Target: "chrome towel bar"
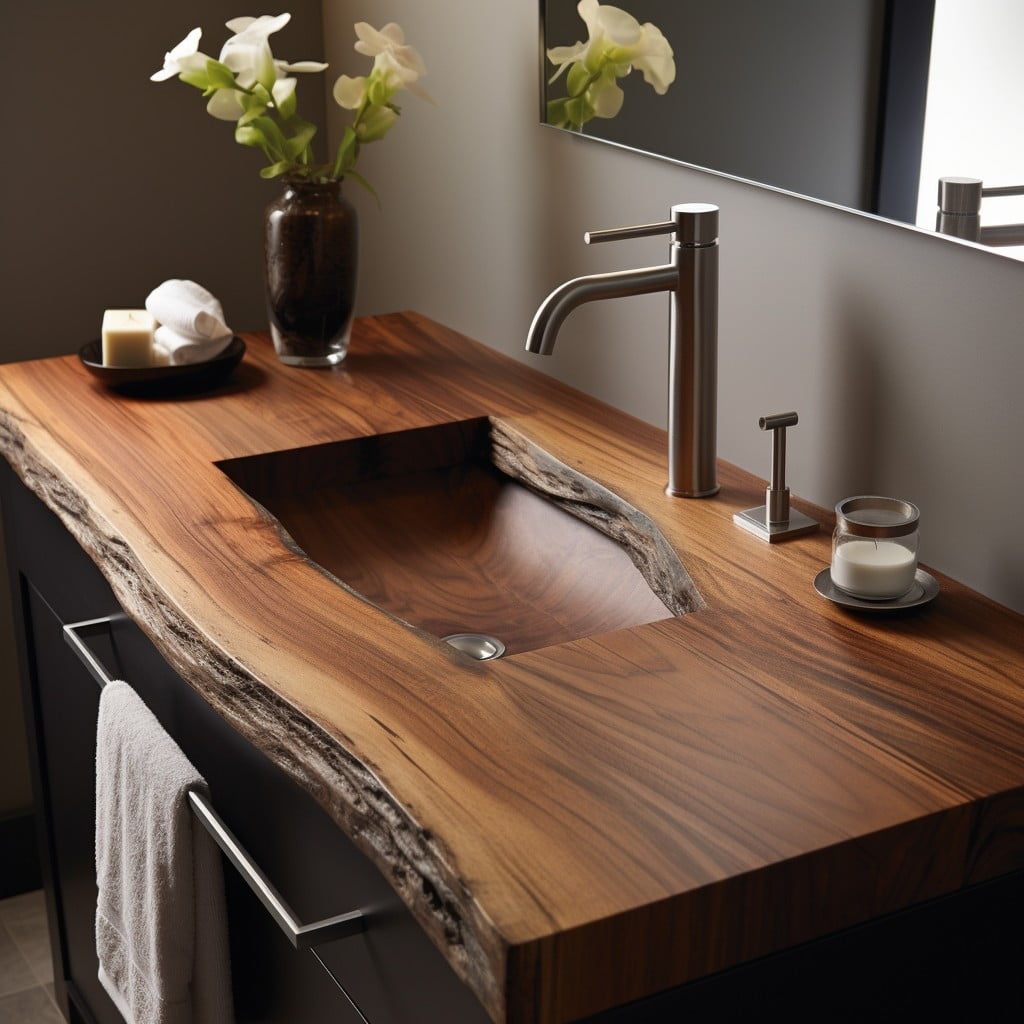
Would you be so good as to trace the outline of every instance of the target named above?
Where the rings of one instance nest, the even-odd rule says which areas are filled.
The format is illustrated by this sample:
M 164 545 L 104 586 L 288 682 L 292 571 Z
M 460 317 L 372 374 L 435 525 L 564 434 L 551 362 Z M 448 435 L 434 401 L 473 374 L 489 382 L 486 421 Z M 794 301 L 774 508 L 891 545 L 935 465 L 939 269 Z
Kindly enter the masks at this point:
M 193 812 L 274 919 L 296 949 L 304 949 L 358 934 L 366 930 L 366 914 L 360 909 L 307 924 L 302 924 L 283 898 L 202 794 L 190 790 L 188 797 Z M 63 637 L 101 688 L 113 680 L 104 667 L 84 642 L 83 637 L 95 636 L 109 631 L 112 624 L 127 617 L 116 615 L 63 625 Z

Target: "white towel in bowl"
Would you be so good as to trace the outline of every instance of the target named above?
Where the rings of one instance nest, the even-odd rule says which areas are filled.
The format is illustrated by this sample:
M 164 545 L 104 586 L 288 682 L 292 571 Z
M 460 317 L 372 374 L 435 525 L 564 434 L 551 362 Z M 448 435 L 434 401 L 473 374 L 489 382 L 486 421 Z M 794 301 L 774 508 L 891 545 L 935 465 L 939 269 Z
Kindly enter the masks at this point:
M 229 345 L 233 337 L 230 333 L 220 338 L 198 340 L 194 338 L 180 335 L 168 326 L 162 325 L 156 328 L 154 335 L 154 348 L 158 363 L 164 361 L 160 356 L 166 356 L 166 363 L 173 365 L 193 364 L 207 361 L 216 357 Z
M 190 789 L 206 790 L 205 782 L 129 684 L 116 680 L 102 689 L 97 736 L 96 863 L 98 890 L 96 936 L 100 981 L 128 1024 L 224 1024 L 233 1020 L 227 929 L 220 855 L 213 840 L 193 815 L 186 795 Z
M 212 294 L 194 281 L 172 279 L 164 282 L 151 291 L 146 300 L 146 308 L 157 321 L 156 343 L 159 349 L 168 354 L 170 364 L 195 363 L 211 359 L 220 354 L 230 343 L 233 337 L 231 329 L 226 325 L 221 304 Z

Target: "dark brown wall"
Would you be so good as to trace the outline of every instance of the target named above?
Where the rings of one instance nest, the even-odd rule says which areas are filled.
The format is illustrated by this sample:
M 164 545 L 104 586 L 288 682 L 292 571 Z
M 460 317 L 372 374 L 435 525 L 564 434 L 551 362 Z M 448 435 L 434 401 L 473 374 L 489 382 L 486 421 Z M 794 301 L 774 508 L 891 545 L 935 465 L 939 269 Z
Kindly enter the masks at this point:
M 0 336 L 0 362 L 71 353 L 97 335 L 104 307 L 142 305 L 149 290 L 167 277 L 197 279 L 221 298 L 229 324 L 237 329 L 263 327 L 261 212 L 278 188 L 258 177 L 263 155 L 233 143 L 233 125 L 209 117 L 199 92 L 176 81 L 152 84 L 148 77 L 162 66 L 164 54 L 198 24 L 205 31 L 201 49 L 215 57 L 229 34 L 223 23 L 241 13 L 235 0 L 180 0 L 168 5 L 141 5 L 125 0 L 102 0 L 97 5 L 60 0 L 43 4 L 5 3 L 0 53 L 6 108 L 0 152 L 0 300 L 4 309 Z M 26 809 L 30 804 L 6 592 L 0 602 L 0 817 Z M 320 0 L 292 0 L 292 22 L 271 41 L 278 55 L 294 60 L 320 58 L 323 48 Z M 305 116 L 322 124 L 324 75 L 309 78 L 301 107 Z

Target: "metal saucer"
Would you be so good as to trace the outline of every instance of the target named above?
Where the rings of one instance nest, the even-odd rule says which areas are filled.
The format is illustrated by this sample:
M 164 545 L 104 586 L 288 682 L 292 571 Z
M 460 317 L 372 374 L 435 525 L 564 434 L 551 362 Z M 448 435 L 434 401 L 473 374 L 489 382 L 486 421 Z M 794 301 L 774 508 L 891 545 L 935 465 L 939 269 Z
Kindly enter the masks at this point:
M 830 568 L 826 567 L 817 574 L 814 581 L 814 587 L 818 594 L 834 603 L 847 608 L 866 611 L 890 611 L 908 609 L 929 603 L 936 597 L 940 589 L 938 581 L 928 573 L 920 568 L 916 571 L 914 584 L 907 593 L 896 599 L 873 601 L 856 598 L 835 587 L 831 579 Z

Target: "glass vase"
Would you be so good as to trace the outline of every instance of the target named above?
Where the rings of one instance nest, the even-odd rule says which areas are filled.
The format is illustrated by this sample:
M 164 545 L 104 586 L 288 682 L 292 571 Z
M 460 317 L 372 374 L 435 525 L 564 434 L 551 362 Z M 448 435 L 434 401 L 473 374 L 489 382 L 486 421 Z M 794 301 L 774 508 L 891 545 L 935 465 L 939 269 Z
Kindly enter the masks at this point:
M 282 195 L 267 207 L 265 221 L 265 275 L 268 315 L 275 349 L 282 364 L 317 368 L 335 365 L 344 359 L 348 350 L 356 293 L 358 258 L 358 222 L 355 208 L 341 193 L 341 182 L 322 183 L 287 181 Z

